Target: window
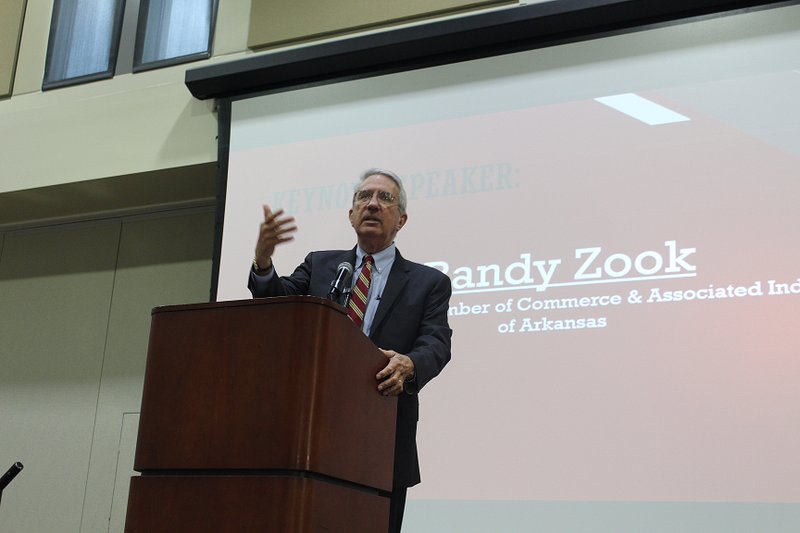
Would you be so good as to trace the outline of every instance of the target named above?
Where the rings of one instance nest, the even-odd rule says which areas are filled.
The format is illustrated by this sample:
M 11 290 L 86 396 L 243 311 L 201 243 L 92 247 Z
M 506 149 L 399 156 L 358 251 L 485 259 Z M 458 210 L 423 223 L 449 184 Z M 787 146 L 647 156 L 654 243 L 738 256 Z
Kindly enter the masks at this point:
M 134 72 L 157 67 L 209 57 L 216 9 L 216 0 L 141 0 L 134 61 Z
M 54 0 L 54 4 L 46 62 L 43 90 L 113 77 L 115 70 L 119 73 L 131 72 L 131 49 L 133 48 L 133 72 L 161 67 L 209 57 L 218 0 L 129 0 L 126 14 L 125 0 Z M 138 21 L 131 18 L 138 6 Z M 127 18 L 125 29 L 123 33 L 123 18 Z M 121 34 L 124 42 L 120 45 Z
M 112 77 L 119 41 L 124 1 L 120 0 L 55 0 L 46 61 L 43 89 Z

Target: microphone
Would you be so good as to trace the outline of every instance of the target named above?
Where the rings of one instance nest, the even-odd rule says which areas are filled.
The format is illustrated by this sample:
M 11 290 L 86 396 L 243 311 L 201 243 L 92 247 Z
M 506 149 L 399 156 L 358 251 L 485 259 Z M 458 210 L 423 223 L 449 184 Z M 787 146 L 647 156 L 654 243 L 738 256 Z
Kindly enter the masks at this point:
M 335 279 L 331 283 L 331 289 L 327 297 L 330 300 L 337 301 L 342 293 L 353 271 L 353 266 L 348 262 L 343 262 L 338 265 Z
M 0 492 L 10 483 L 23 468 L 23 464 L 19 462 L 15 462 L 6 472 L 0 479 Z

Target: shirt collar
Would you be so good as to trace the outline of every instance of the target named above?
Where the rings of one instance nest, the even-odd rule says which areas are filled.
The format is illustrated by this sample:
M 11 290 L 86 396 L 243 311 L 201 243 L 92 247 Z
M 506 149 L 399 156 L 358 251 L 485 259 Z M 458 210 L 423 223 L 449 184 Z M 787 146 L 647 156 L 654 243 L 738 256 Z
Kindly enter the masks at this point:
M 379 252 L 369 255 L 372 255 L 374 262 L 374 268 L 379 274 L 393 262 L 396 254 L 396 246 L 393 242 L 390 246 Z M 363 264 L 363 259 L 368 254 L 357 245 L 356 254 L 356 270 L 360 269 Z

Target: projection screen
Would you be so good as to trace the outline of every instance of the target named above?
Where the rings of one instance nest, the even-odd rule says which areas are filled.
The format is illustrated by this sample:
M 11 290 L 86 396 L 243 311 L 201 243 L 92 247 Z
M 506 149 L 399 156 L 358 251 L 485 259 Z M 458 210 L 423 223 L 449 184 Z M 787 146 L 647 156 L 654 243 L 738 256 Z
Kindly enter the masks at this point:
M 355 238 L 346 218 L 356 180 L 362 170 L 378 165 L 402 175 L 409 197 L 408 222 L 395 241 L 405 257 L 443 270 L 454 286 L 449 319 L 454 332 L 452 363 L 421 392 L 419 441 L 423 483 L 410 491 L 405 530 L 411 532 L 800 532 L 800 351 L 797 343 L 800 319 L 800 6 L 786 6 L 477 60 L 233 100 L 224 226 L 217 292 L 219 301 L 250 297 L 245 287 L 263 204 L 292 213 L 300 226 L 295 241 L 278 248 L 274 260 L 279 273 L 289 274 L 310 250 L 354 247 Z

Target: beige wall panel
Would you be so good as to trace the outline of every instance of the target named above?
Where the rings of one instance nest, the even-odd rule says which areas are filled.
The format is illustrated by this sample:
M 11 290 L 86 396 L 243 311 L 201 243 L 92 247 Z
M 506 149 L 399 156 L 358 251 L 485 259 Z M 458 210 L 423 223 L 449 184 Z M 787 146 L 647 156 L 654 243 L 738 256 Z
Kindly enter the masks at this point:
M 14 86 L 14 95 L 40 91 L 44 72 L 49 30 L 53 7 L 53 0 L 32 0 L 27 2 L 18 58 L 18 63 Z
M 349 31 L 370 26 L 384 25 L 412 19 L 500 4 L 517 3 L 504 0 L 341 0 L 334 1 L 314 0 L 252 0 L 248 46 L 255 49 L 286 42 L 297 41 L 325 35 Z
M 116 467 L 116 477 L 114 487 L 111 514 L 107 533 L 124 533 L 130 482 L 130 476 L 136 474 L 133 470 L 135 455 L 135 449 L 139 424 L 139 413 L 125 413 L 123 417 L 119 450 Z
M 251 0 L 239 0 L 234 2 L 221 2 L 218 6 L 217 18 L 213 46 L 213 56 L 220 56 L 247 51 L 247 30 L 250 18 Z
M 217 122 L 212 110 L 213 102 L 195 101 L 184 84 L 185 67 L 173 67 L 139 75 L 131 74 L 104 81 L 40 93 L 16 96 L 0 103 L 0 138 L 13 141 L 0 143 L 0 159 L 4 165 L 0 171 L 0 193 L 211 162 L 217 159 L 216 147 Z
M 85 219 L 92 215 L 103 216 L 109 213 L 155 206 L 205 202 L 212 206 L 215 202 L 217 169 L 216 162 L 116 177 L 91 180 L 0 194 L 0 226 L 48 222 L 51 226 L 54 220 L 81 217 Z
M 0 458 L 3 470 L 18 459 L 26 468 L 4 492 L 0 517 L 0 532 L 68 533 L 79 531 L 99 388 L 120 227 L 118 223 L 72 225 L 51 229 L 6 234 L 0 259 L 0 425 Z
M 23 18 L 26 0 L 3 0 L 0 4 L 0 97 L 8 96 L 12 91 L 19 44 L 21 35 Z
M 149 332 L 151 310 L 154 306 L 208 301 L 214 236 L 214 214 L 212 209 L 175 216 L 129 220 L 123 224 L 119 248 L 119 257 L 108 326 L 108 335 L 100 388 L 81 533 L 108 532 L 110 518 L 116 524 L 124 523 L 128 479 L 134 474 L 131 454 L 128 463 L 121 463 L 122 450 L 133 447 L 129 432 L 124 432 L 125 413 L 139 413 Z M 116 494 L 116 490 L 125 490 L 125 495 Z

